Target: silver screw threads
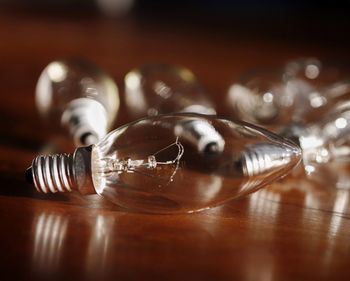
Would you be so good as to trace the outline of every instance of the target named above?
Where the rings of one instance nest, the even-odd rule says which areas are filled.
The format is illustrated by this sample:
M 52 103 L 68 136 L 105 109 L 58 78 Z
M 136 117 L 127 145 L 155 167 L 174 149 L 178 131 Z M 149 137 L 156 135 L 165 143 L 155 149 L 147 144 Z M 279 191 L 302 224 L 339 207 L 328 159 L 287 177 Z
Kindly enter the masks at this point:
M 287 168 L 288 164 L 292 164 L 296 161 L 299 161 L 298 157 L 301 153 L 300 149 L 293 149 L 292 147 L 288 150 L 285 146 L 281 146 L 277 144 L 255 144 L 247 147 L 247 149 L 242 153 L 241 157 L 243 174 L 250 177 L 255 176 L 262 175 L 271 172 L 275 171 L 277 169 L 282 169 Z
M 31 169 L 32 173 L 33 181 L 37 191 L 45 193 L 70 192 L 75 183 L 74 184 L 73 167 L 73 154 L 58 154 L 51 156 L 37 156 L 33 161 Z
M 38 156 L 33 160 L 32 165 L 26 172 L 27 180 L 35 185 L 37 191 L 45 193 L 68 192 L 76 190 L 82 194 L 91 194 L 96 193 L 93 184 L 91 173 L 91 154 L 92 146 L 84 147 L 77 148 L 73 154 L 60 154 L 45 156 Z

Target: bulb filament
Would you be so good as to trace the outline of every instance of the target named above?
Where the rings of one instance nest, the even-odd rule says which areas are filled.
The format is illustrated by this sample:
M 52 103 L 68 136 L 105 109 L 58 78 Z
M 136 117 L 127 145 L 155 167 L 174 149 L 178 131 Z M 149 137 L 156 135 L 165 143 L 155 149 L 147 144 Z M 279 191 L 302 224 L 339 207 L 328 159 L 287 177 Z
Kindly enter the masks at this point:
M 175 142 L 163 148 L 151 155 L 147 157 L 147 160 L 142 159 L 138 159 L 134 160 L 128 157 L 122 160 L 112 161 L 110 172 L 117 172 L 118 174 L 124 172 L 132 173 L 141 168 L 154 169 L 159 165 L 167 165 L 176 164 L 176 168 L 171 178 L 172 178 L 178 168 L 180 160 L 183 155 L 184 151 L 184 147 L 179 141 L 177 137 Z M 156 156 L 160 153 L 166 150 L 170 149 L 175 146 L 176 146 L 178 150 L 176 157 L 174 159 L 166 161 L 157 161 Z

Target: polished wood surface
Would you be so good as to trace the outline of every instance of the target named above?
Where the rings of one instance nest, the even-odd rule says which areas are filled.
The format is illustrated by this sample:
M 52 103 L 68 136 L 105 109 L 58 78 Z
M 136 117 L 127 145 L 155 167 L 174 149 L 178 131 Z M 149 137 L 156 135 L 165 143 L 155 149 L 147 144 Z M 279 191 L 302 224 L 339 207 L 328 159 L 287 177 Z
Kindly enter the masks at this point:
M 281 280 L 350 280 L 350 202 L 348 190 L 338 189 L 330 184 L 317 185 L 304 179 L 286 179 L 247 197 L 201 213 L 177 215 L 147 215 L 123 210 L 95 195 L 82 198 L 75 194 L 39 195 L 24 180 L 24 172 L 34 156 L 43 151 L 73 151 L 69 140 L 55 133 L 57 128 L 46 128 L 38 118 L 34 102 L 35 83 L 43 67 L 53 59 L 76 55 L 90 58 L 111 73 L 121 87 L 123 76 L 132 68 L 147 62 L 167 62 L 185 65 L 194 71 L 204 83 L 220 111 L 224 106 L 223 96 L 230 83 L 244 70 L 259 65 L 279 65 L 292 58 L 310 55 L 349 61 L 350 55 L 347 46 L 269 38 L 244 36 L 226 31 L 221 32 L 171 25 L 125 19 L 113 20 L 100 17 L 53 17 L 38 15 L 2 13 L 0 17 L 0 210 L 0 250 L 0 280 L 62 280 L 66 279 L 85 280 L 258 280 L 266 281 Z M 116 126 L 121 125 L 129 119 L 122 108 Z

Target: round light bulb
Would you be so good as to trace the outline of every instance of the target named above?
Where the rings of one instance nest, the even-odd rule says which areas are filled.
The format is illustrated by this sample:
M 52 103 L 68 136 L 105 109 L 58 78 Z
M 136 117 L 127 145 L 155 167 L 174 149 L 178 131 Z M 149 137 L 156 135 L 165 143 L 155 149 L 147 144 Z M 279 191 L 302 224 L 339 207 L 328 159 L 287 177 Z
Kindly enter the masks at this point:
M 279 70 L 274 71 L 263 69 L 246 73 L 239 81 L 231 85 L 228 91 L 227 101 L 232 115 L 237 118 L 263 126 L 275 131 L 283 128 L 290 123 L 304 123 L 316 121 L 322 115 L 340 101 L 348 100 L 350 96 L 350 79 L 349 70 L 345 67 L 339 64 L 323 63 L 319 60 L 315 58 L 301 58 L 287 63 L 283 70 Z
M 266 130 L 244 122 L 235 122 L 199 114 L 172 114 L 145 118 L 123 126 L 111 132 L 96 145 L 79 148 L 71 155 L 38 156 L 34 159 L 31 167 L 26 174 L 40 192 L 63 192 L 76 190 L 83 194 L 96 193 L 121 206 L 145 212 L 162 213 L 191 212 L 208 208 L 252 192 L 273 181 L 286 175 L 300 160 L 300 148 L 295 144 Z M 221 153 L 215 153 L 198 151 L 196 141 L 183 135 L 179 128 L 190 122 L 209 124 L 224 141 Z
M 118 89 L 112 78 L 95 65 L 87 61 L 80 59 L 67 59 L 69 60 L 52 61 L 42 72 L 36 85 L 36 101 L 37 107 L 42 116 L 50 121 L 58 122 L 70 132 L 77 146 L 88 145 L 98 142 L 101 138 L 105 136 L 115 119 L 119 106 L 119 98 Z
M 136 118 L 161 114 L 166 114 L 178 112 L 188 112 L 204 114 L 216 114 L 214 109 L 206 94 L 204 89 L 195 76 L 189 69 L 178 66 L 163 64 L 149 64 L 138 69 L 134 69 L 125 76 L 125 98 L 127 107 L 131 115 Z
M 178 66 L 163 64 L 149 64 L 133 70 L 125 76 L 125 99 L 128 110 L 134 118 L 149 116 L 154 116 L 159 114 L 180 113 L 194 113 L 210 115 L 215 115 L 216 112 L 204 89 L 193 73 L 189 69 Z M 207 152 L 220 153 L 223 149 L 223 140 L 220 135 L 216 134 L 216 130 L 208 123 L 198 122 L 185 122 L 181 126 L 177 126 L 178 134 L 196 143 L 198 151 L 205 153 Z
M 312 91 L 329 85 L 342 79 L 345 73 L 343 67 L 339 64 L 330 63 L 322 62 L 320 59 L 312 57 L 303 57 L 305 58 L 300 58 L 287 62 L 285 66 L 285 72 L 287 76 L 290 80 L 296 80 L 300 82 L 300 91 Z M 303 89 L 302 87 L 306 87 Z
M 285 73 L 286 81 L 293 86 L 296 92 L 296 97 L 300 100 L 298 114 L 294 114 L 294 119 L 300 119 L 297 121 L 308 122 L 313 122 L 318 120 L 320 115 L 324 115 L 328 111 L 338 102 L 348 100 L 350 97 L 350 73 L 348 68 L 341 64 L 324 62 L 316 58 L 307 57 L 305 58 L 301 58 L 288 62 L 285 67 Z
M 231 115 L 239 119 L 266 127 L 274 130 L 288 124 L 295 109 L 295 92 L 293 86 L 284 82 L 284 72 L 276 70 L 269 70 L 264 69 L 249 72 L 242 76 L 240 80 L 232 84 L 228 90 L 227 97 L 227 103 L 230 108 Z

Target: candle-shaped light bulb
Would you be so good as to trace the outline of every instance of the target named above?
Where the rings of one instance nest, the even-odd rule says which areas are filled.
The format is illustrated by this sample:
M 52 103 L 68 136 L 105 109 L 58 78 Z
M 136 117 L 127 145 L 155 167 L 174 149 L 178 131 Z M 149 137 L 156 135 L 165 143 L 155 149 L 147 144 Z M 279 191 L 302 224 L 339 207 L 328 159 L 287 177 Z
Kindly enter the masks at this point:
M 136 118 L 147 116 L 154 116 L 159 114 L 180 113 L 194 113 L 210 115 L 215 115 L 216 112 L 203 87 L 193 73 L 188 69 L 184 67 L 164 64 L 153 64 L 143 66 L 128 73 L 125 78 L 125 99 L 128 110 L 133 117 Z M 224 142 L 209 123 L 186 122 L 176 127 L 177 132 L 182 134 L 198 145 L 197 149 L 202 152 L 207 151 L 212 151 L 212 153 L 219 153 L 222 151 Z
M 295 95 L 294 88 L 289 84 L 284 82 L 284 75 L 283 71 L 273 70 L 257 70 L 245 74 L 236 82 L 231 85 L 227 93 L 227 104 L 232 115 L 236 118 L 249 122 L 273 129 L 279 128 L 290 122 L 291 115 L 295 109 Z
M 176 114 L 150 117 L 133 122 L 113 131 L 97 144 L 89 147 L 78 148 L 73 155 L 39 156 L 34 159 L 31 167 L 26 174 L 40 192 L 63 192 L 77 189 L 81 194 L 96 193 L 121 206 L 141 211 L 159 213 L 191 212 L 211 207 L 252 192 L 269 183 L 287 174 L 300 161 L 300 148 L 291 142 L 274 134 L 244 122 L 234 122 L 209 116 L 194 114 Z M 193 145 L 193 141 L 178 131 L 177 126 L 190 122 L 209 124 L 224 141 L 221 154 L 200 151 Z
M 107 133 L 109 128 L 115 120 L 119 106 L 119 98 L 118 89 L 112 78 L 94 64 L 81 59 L 69 59 L 67 60 L 60 60 L 51 62 L 42 72 L 37 83 L 36 90 L 36 102 L 38 110 L 44 118 L 54 122 L 59 123 L 69 131 L 73 138 L 76 146 L 89 145 L 97 142 Z

